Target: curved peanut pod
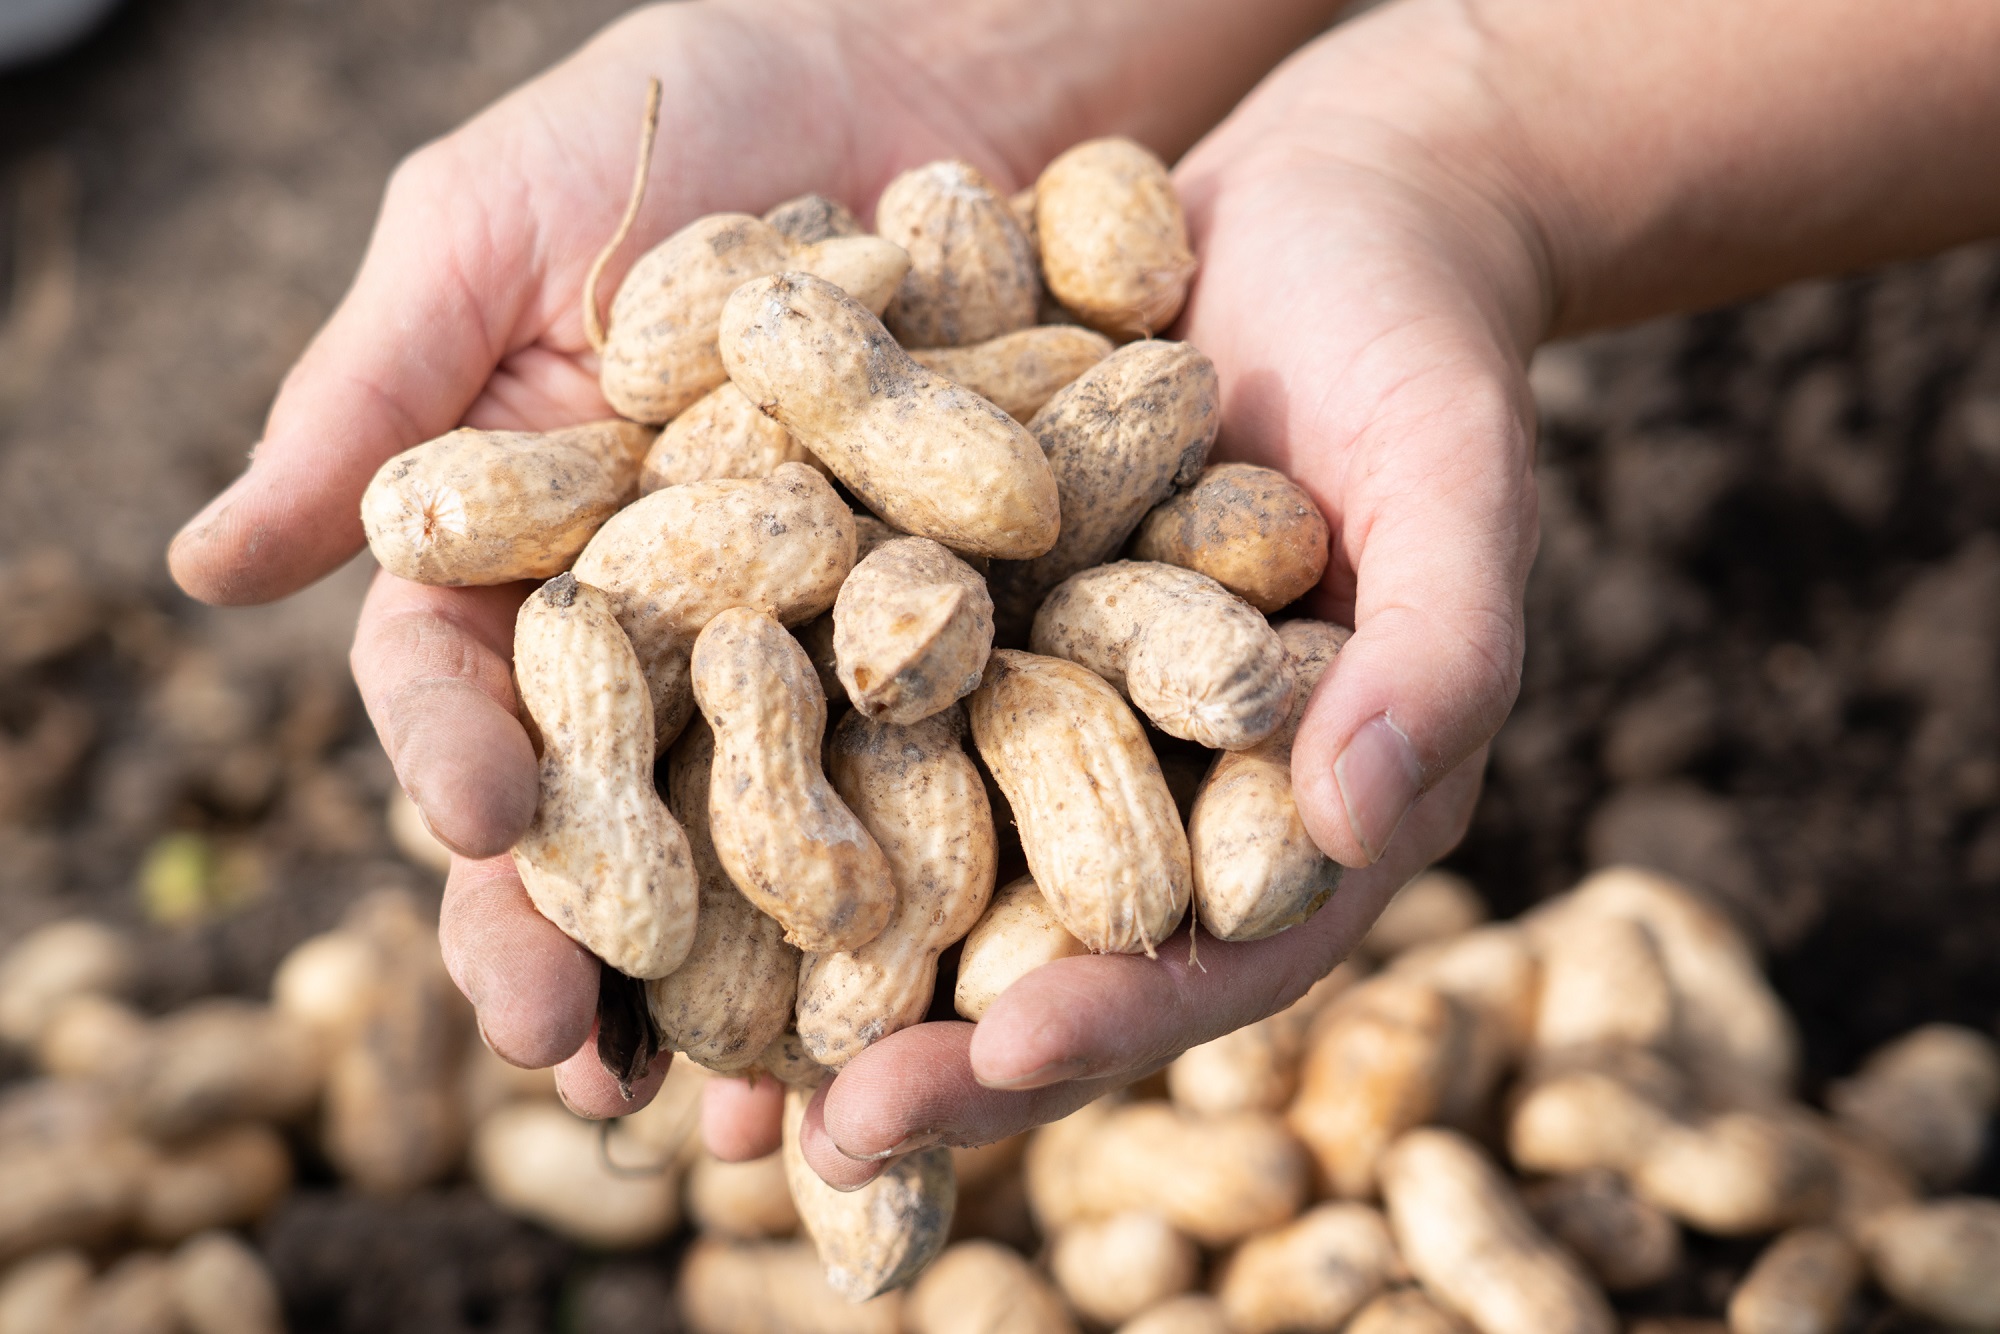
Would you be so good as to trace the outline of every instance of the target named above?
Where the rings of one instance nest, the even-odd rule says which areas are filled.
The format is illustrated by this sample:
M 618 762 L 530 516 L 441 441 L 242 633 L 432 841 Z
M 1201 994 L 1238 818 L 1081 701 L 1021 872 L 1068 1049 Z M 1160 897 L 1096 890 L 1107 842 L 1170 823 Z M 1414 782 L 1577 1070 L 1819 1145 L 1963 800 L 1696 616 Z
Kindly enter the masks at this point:
M 1065 928 L 1095 953 L 1148 953 L 1173 931 L 1186 911 L 1192 887 L 1188 847 L 1172 797 L 1144 734 L 1122 698 L 1095 673 L 1064 660 L 997 649 L 968 708 L 975 744 L 1013 811 L 1031 873 Z
M 691 665 L 696 699 L 714 734 L 715 753 L 709 798 L 710 831 L 719 862 L 751 903 L 784 925 L 789 943 L 809 952 L 851 950 L 874 938 L 888 924 L 897 898 L 890 867 L 879 846 L 826 780 L 819 758 L 827 711 L 816 676 L 803 649 L 769 614 L 738 607 L 718 613 L 696 641 Z
M 139 1059 L 130 1063 L 125 1090 L 130 1118 L 138 1130 L 158 1140 L 170 1140 L 235 1120 L 289 1121 L 307 1111 L 320 1093 L 325 1076 L 325 1055 L 304 1025 L 268 1006 L 231 998 L 213 997 L 200 1000 L 154 1022 Z
M 1149 341 L 1122 347 L 1060 391 L 1027 424 L 1052 468 L 1060 501 L 1060 533 L 1053 546 L 1028 561 L 1012 557 L 994 567 L 990 577 L 1002 642 L 1020 642 L 1047 592 L 1072 575 L 1110 559 L 1149 511 L 1179 487 L 1194 483 L 1204 465 L 1220 424 L 1220 394 L 1214 363 L 1189 344 Z
M 910 252 L 910 269 L 884 315 L 889 328 L 906 347 L 964 346 L 1034 325 L 1041 291 L 1034 251 L 1006 203 L 977 170 L 962 161 L 944 160 L 911 169 L 893 179 L 876 202 L 876 224 L 881 236 Z
M 1220 1037 L 1184 1050 L 1165 1070 L 1169 1096 L 1176 1105 L 1193 1113 L 1210 1115 L 1243 1110 L 1282 1112 L 1296 1093 L 1308 1032 L 1320 1014 L 1355 985 L 1362 975 L 1352 962 L 1337 966 L 1289 1007 Z
M 1618 1292 L 1644 1288 L 1663 1281 L 1679 1269 L 1684 1254 L 1678 1225 L 1662 1211 L 1635 1196 L 1619 1176 L 1604 1170 L 1534 1182 L 1525 1189 L 1525 1202 L 1542 1227 L 1584 1261 L 1607 1291 Z
M 639 478 L 639 493 L 646 494 L 671 486 L 718 479 L 767 477 L 785 462 L 799 463 L 818 468 L 818 462 L 786 429 L 759 411 L 733 383 L 724 382 L 674 419 L 659 434 L 646 454 Z
M 795 249 L 784 267 L 789 271 L 807 273 L 831 282 L 879 318 L 896 294 L 911 265 L 911 256 L 899 245 L 878 235 L 858 235 L 827 238 Z
M 1727 1309 L 1731 1334 L 1835 1334 L 1845 1326 L 1848 1304 L 1862 1278 L 1861 1258 L 1852 1244 L 1838 1232 L 1824 1227 L 1799 1227 L 1782 1234 L 1762 1253 L 1732 1295 Z
M 1087 953 L 1086 947 L 1065 929 L 1031 877 L 1021 877 L 995 893 L 989 906 L 965 938 L 954 995 L 954 1009 L 965 1018 L 978 1021 L 1005 990 L 1026 973 L 1054 960 Z
M 1674 1010 L 1672 990 L 1651 935 L 1642 925 L 1624 917 L 1558 919 L 1534 934 L 1542 969 L 1542 987 L 1535 1024 L 1534 1045 L 1542 1051 L 1626 1046 L 1666 1050 L 1673 1036 Z
M 1910 1204 L 1886 1212 L 1868 1232 L 1865 1245 L 1873 1277 L 1904 1308 L 1950 1325 L 1980 1330 L 2000 1329 L 2000 1200 L 1961 1196 Z
M 680 969 L 647 985 L 648 1007 L 665 1045 L 708 1069 L 730 1074 L 748 1068 L 785 1029 L 792 1015 L 800 953 L 784 941 L 784 926 L 755 907 L 734 885 L 718 860 L 709 830 L 710 783 L 715 747 L 713 732 L 697 717 L 669 752 L 667 771 L 669 806 L 685 828 L 697 877 L 699 905 L 693 944 Z
M 1507 1149 L 1516 1168 L 1527 1173 L 1574 1174 L 1603 1169 L 1630 1175 L 1676 1123 L 1674 1109 L 1666 1090 L 1639 1074 L 1611 1066 L 1583 1065 L 1532 1074 L 1521 1082 L 1509 1119 Z
M 1453 1131 L 1420 1128 L 1400 1138 L 1382 1161 L 1382 1191 L 1403 1260 L 1428 1291 L 1486 1334 L 1614 1334 L 1619 1326 L 1603 1295 L 1577 1264 L 1535 1226 L 1512 1186 L 1473 1141 Z
M 788 462 L 763 479 L 725 479 L 671 487 L 640 499 L 607 522 L 576 562 L 576 577 L 604 591 L 645 672 L 654 711 L 656 743 L 662 748 L 678 736 L 693 708 L 687 662 L 695 637 L 714 615 L 728 607 L 762 608 L 787 625 L 802 624 L 830 608 L 855 558 L 855 519 L 822 474 Z
M 362 496 L 361 517 L 371 551 L 382 568 L 402 578 L 429 585 L 479 586 L 550 577 L 567 569 L 598 529 L 634 497 L 638 466 L 654 433 L 630 422 L 605 421 L 544 433 L 459 429 L 405 451 L 384 462 Z
M 1194 1287 L 1200 1272 L 1200 1256 L 1195 1244 L 1154 1211 L 1134 1210 L 1099 1219 L 1076 1221 L 1058 1231 L 1048 1244 L 1048 1266 L 1062 1292 L 1079 1313 L 1099 1325 L 1114 1326 Z
M 841 1192 L 826 1184 L 803 1159 L 798 1136 L 810 1094 L 799 1087 L 787 1090 L 783 1127 L 782 1153 L 787 1177 L 804 1228 L 816 1246 L 830 1286 L 851 1301 L 860 1302 L 912 1281 L 945 1247 L 956 1202 L 956 1181 L 949 1150 L 939 1147 L 923 1149 L 897 1160 L 879 1176 L 854 1192 Z
M 1238 750 L 1253 746 L 1276 732 L 1291 717 L 1298 675 L 1282 642 L 1260 613 L 1204 575 L 1161 563 L 1123 561 L 1082 571 L 1055 588 L 1035 616 L 1030 642 L 1033 651 L 1085 665 L 1119 689 L 1162 731 L 1215 749 Z
M 812 1246 L 806 1241 L 732 1242 L 702 1236 L 689 1246 L 673 1288 L 681 1329 L 696 1334 L 903 1334 L 903 1293 L 896 1292 L 853 1306 L 828 1286 Z
M 263 1216 L 287 1193 L 293 1181 L 292 1156 L 283 1138 L 267 1124 L 252 1122 L 214 1128 L 193 1140 L 163 1150 L 147 1167 L 135 1209 L 136 1230 L 147 1240 L 158 1243 L 178 1242 L 207 1228 L 243 1225 Z
M 1227 1261 L 1216 1290 L 1237 1334 L 1285 1334 L 1297 1330 L 1337 1330 L 1403 1268 L 1385 1218 L 1375 1208 L 1351 1202 L 1319 1205 L 1282 1228 L 1250 1238 Z
M 1380 1159 L 1400 1134 L 1433 1118 L 1441 1102 L 1465 1029 L 1460 1013 L 1436 988 L 1404 978 L 1384 975 L 1359 985 L 1336 1001 L 1317 1025 L 1300 1074 L 1300 1090 L 1286 1116 L 1289 1125 L 1316 1157 L 1321 1175 L 1337 1198 L 1366 1199 L 1376 1192 Z
M 1438 1305 L 1417 1288 L 1399 1288 L 1381 1295 L 1364 1307 L 1343 1330 L 1341 1334 L 1471 1334 L 1470 1328 L 1455 1316 Z M 1636 1325 L 1632 1334 L 1639 1334 Z
M 610 307 L 605 344 L 601 352 L 600 387 L 607 402 L 624 417 L 653 424 L 668 422 L 726 379 L 716 348 L 717 320 L 730 293 L 748 280 L 783 269 L 793 247 L 772 226 L 749 214 L 718 213 L 696 219 L 640 257 L 626 275 Z
M 1197 264 L 1189 248 L 1184 214 L 1164 163 L 1147 149 L 1126 138 L 1103 138 L 1080 143 L 1060 155 L 1043 170 L 1035 185 L 1035 226 L 1044 275 L 1052 293 L 1086 323 L 1112 334 L 1143 337 L 1170 325 L 1183 304 Z
M 998 845 L 982 778 L 961 744 L 965 726 L 962 710 L 953 707 L 907 727 L 878 722 L 852 712 L 836 727 L 828 753 L 828 771 L 836 790 L 874 838 L 887 859 L 896 888 L 896 908 L 886 927 L 871 940 L 852 951 L 807 955 L 799 975 L 796 1028 L 809 1053 L 820 1065 L 838 1068 L 874 1041 L 922 1021 L 935 989 L 938 954 L 970 931 L 993 895 Z
M 1073 325 L 1043 325 L 1014 331 L 967 347 L 943 347 L 912 350 L 911 355 L 918 363 L 988 399 L 1025 424 L 1056 393 L 1113 352 L 1112 342 L 1101 334 Z
M 277 1280 L 262 1256 L 234 1233 L 212 1230 L 193 1237 L 177 1249 L 170 1260 L 175 1303 L 182 1328 L 192 1334 L 284 1334 L 285 1324 Z M 9 1328 L 0 1316 L 0 1330 Z
M 1932 1189 L 1947 1189 L 1958 1184 L 1977 1162 L 1985 1147 L 1988 1123 L 2000 1098 L 2000 1056 L 1991 1040 L 1976 1031 L 1955 1024 L 1927 1024 L 1874 1051 L 1857 1074 L 1832 1086 L 1827 1102 L 1841 1123 L 1856 1135 L 1884 1149 Z
M 1190 489 L 1175 495 L 1149 512 L 1134 535 L 1130 554 L 1137 559 L 1169 563 L 1204 573 L 1267 615 L 1287 605 L 1317 585 L 1329 560 L 1329 528 L 1315 503 L 1300 485 L 1276 470 L 1244 463 L 1210 465 Z
M 871 313 L 831 283 L 797 272 L 747 282 L 725 306 L 721 327 L 722 356 L 731 378 L 760 409 L 788 428 L 874 511 L 899 530 L 935 539 L 957 550 L 1015 558 L 1038 555 L 1054 545 L 1061 516 L 1055 477 L 1036 439 L 997 406 L 913 362 Z
M 534 906 L 557 927 L 618 971 L 642 979 L 667 975 L 682 963 L 693 941 L 697 903 L 696 878 L 685 834 L 655 793 L 652 777 L 654 727 L 646 680 L 606 593 L 565 574 L 550 581 L 525 601 L 517 617 L 514 653 L 517 688 L 540 749 L 539 796 L 535 817 L 513 850 L 514 862 Z
M 1484 1130 L 1496 1087 L 1527 1049 L 1540 981 L 1539 968 L 1526 933 L 1509 922 L 1472 928 L 1459 935 L 1411 950 L 1394 960 L 1390 973 L 1432 986 L 1459 1008 L 1466 1026 L 1437 1110 L 1440 1123 L 1468 1130 Z
M 835 666 L 847 697 L 862 714 L 891 724 L 914 724 L 945 709 L 978 687 L 993 641 L 992 601 L 979 574 L 941 545 L 926 538 L 897 538 L 883 543 L 859 560 L 843 585 L 833 608 Z
M 1306 1155 L 1277 1116 L 1247 1112 L 1216 1116 L 1193 1116 L 1163 1103 L 1144 1102 L 1108 1107 L 1043 1128 L 1030 1143 L 1026 1168 L 1029 1200 L 1045 1230 L 1135 1210 L 1154 1211 L 1187 1236 L 1207 1246 L 1224 1246 L 1279 1226 L 1295 1216 L 1308 1197 L 1311 1176 Z
M 1838 1199 L 1836 1168 L 1822 1139 L 1783 1115 L 1732 1111 L 1695 1124 L 1670 1124 L 1656 1136 L 1630 1176 L 1635 1193 L 1669 1214 L 1705 1232 L 1723 1236 L 1753 1235 L 1830 1216 Z
M 1292 705 L 1285 722 L 1258 744 L 1217 755 L 1196 794 L 1187 827 L 1192 859 L 1195 912 L 1203 927 L 1222 940 L 1263 939 L 1308 920 L 1338 888 L 1344 868 L 1321 852 L 1304 827 L 1291 788 L 1291 750 L 1313 688 L 1352 632 L 1323 622 L 1298 619 L 1276 628 L 1296 678 Z
M 763 220 L 794 246 L 805 246 L 834 237 L 859 236 L 863 230 L 851 211 L 838 202 L 817 193 L 807 193 L 782 202 L 763 213 Z
M 663 1172 L 620 1172 L 610 1158 L 601 1123 L 589 1122 L 548 1100 L 533 1099 L 510 1103 L 489 1114 L 474 1132 L 468 1164 L 486 1196 L 503 1211 L 534 1220 L 583 1245 L 606 1249 L 633 1249 L 656 1243 L 674 1230 L 679 1220 L 679 1172 L 670 1166 Z

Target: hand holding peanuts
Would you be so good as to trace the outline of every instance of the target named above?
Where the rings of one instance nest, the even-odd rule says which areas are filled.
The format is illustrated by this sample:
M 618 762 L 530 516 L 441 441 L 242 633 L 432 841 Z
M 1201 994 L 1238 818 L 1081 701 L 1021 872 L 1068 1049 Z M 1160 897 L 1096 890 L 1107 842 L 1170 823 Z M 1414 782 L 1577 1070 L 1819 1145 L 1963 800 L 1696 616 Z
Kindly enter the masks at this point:
M 869 1045 L 803 1111 L 798 1151 L 828 1180 L 851 1186 L 881 1170 L 863 1159 L 925 1143 L 987 1140 L 1051 1116 L 1292 1000 L 1349 950 L 1390 892 L 1457 838 L 1476 786 L 1480 748 L 1510 702 L 1530 527 L 1519 347 L 1454 282 L 1457 240 L 1408 223 L 1419 187 L 1285 178 L 1242 147 L 1269 131 L 1254 100 L 1181 173 L 1204 274 L 1177 328 L 1214 361 L 1224 454 L 1290 472 L 1336 533 L 1330 569 L 1303 609 L 1361 625 L 1338 678 L 1304 715 L 1293 750 L 1300 818 L 1317 844 L 1356 871 L 1324 912 L 1281 937 L 1240 944 L 1136 936 L 1157 955 L 1066 958 L 1011 987 L 979 1024 L 919 1024 Z M 492 430 L 544 429 L 607 418 L 572 297 L 617 210 L 616 163 L 580 196 L 561 152 L 527 157 L 527 198 L 561 197 L 533 255 L 467 251 L 434 217 L 477 217 L 502 250 L 529 242 L 516 194 L 457 186 L 487 156 L 519 162 L 527 117 L 509 103 L 424 155 L 396 183 L 361 281 L 280 399 L 256 467 L 187 530 L 173 557 L 183 583 L 216 601 L 248 601 L 283 593 L 345 557 L 359 539 L 356 500 L 382 460 L 461 423 Z M 519 721 L 508 656 L 521 586 L 443 589 L 381 575 L 365 610 L 353 660 L 401 780 L 440 837 L 457 850 L 443 925 L 447 955 L 494 1048 L 519 1064 L 556 1065 L 571 1104 L 596 1115 L 628 1109 L 592 1044 L 597 961 L 536 911 L 506 857 L 537 806 L 536 750 Z M 682 169 L 640 212 L 640 236 L 662 238 L 705 210 L 749 208 L 834 181 L 855 202 L 871 200 L 897 168 L 958 149 L 879 106 L 854 106 L 855 138 L 899 143 L 897 161 L 849 162 L 808 134 L 794 161 L 714 148 L 709 171 Z M 600 155 L 628 142 L 638 57 L 597 47 L 528 92 Z M 708 1128 L 720 1154 L 769 1147 L 779 1111 L 766 1091 L 716 1080 Z M 1199 456 L 1184 479 L 1170 465 L 1144 500 L 1060 577 L 1111 558 L 1150 504 L 1196 479 Z M 703 10 L 632 20 L 653 39 L 705 51 L 721 41 Z M 1107 296 L 1097 314 L 1079 288 L 1078 313 L 1119 334 L 1156 295 Z M 1016 160 L 1038 160 L 1083 133 L 1052 121 Z M 760 143 L 778 118 L 822 115 L 803 95 L 799 105 L 761 105 Z M 865 455 L 826 460 L 850 487 L 874 486 Z M 1320 252 L 1288 258 L 1281 242 L 1298 227 L 1315 229 Z M 1043 534 L 989 548 L 1030 567 Z M 1004 414 L 980 429 L 1009 450 L 1020 440 Z M 663 129 L 699 123 L 694 105 L 674 103 Z M 1009 184 L 1002 158 L 982 162 L 1002 193 Z M 1359 354 L 1377 344 L 1398 349 L 1389 364 Z M 287 535 L 250 560 L 262 533 Z M 633 1086 L 645 1098 L 665 1066 Z M 806 60 L 761 30 L 757 40 Z

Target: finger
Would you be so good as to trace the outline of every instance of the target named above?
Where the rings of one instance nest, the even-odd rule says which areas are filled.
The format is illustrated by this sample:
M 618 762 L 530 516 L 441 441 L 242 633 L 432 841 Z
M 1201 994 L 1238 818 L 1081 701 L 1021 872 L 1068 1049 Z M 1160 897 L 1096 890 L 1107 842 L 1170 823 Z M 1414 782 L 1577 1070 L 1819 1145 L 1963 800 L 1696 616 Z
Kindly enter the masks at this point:
M 523 209 L 486 211 L 481 179 L 447 142 L 412 156 L 391 180 L 371 242 L 354 285 L 282 385 L 249 470 L 184 526 L 169 550 L 170 568 L 184 590 L 205 602 L 236 604 L 268 601 L 295 591 L 339 566 L 363 545 L 358 502 L 369 480 L 387 457 L 455 427 L 501 360 L 532 296 L 534 244 Z
M 655 1055 L 645 1074 L 631 1085 L 629 1096 L 619 1088 L 617 1079 L 604 1065 L 598 1054 L 594 1022 L 583 1044 L 557 1066 L 555 1074 L 558 1094 L 566 1106 L 578 1116 L 599 1121 L 636 1112 L 650 1103 L 659 1090 L 671 1067 L 674 1053 L 662 1050 Z
M 547 1068 L 569 1059 L 587 1040 L 594 1025 L 599 962 L 534 909 L 509 857 L 477 861 L 454 856 L 440 912 L 440 943 L 448 972 L 475 1009 L 481 1034 L 490 1048 L 510 1063 L 526 1068 Z
M 362 698 L 401 784 L 440 841 L 466 857 L 492 857 L 511 847 L 528 827 L 538 800 L 537 760 L 525 729 L 518 720 L 510 665 L 514 622 L 526 585 L 478 589 L 432 588 L 379 572 L 363 605 L 350 660 Z
M 1290 1003 L 1351 952 L 1393 893 L 1462 835 L 1479 785 L 1483 755 L 1463 767 L 1421 800 L 1406 839 L 1381 864 L 1348 874 L 1332 899 L 1307 923 L 1270 940 L 1235 944 L 1202 939 L 1191 963 L 1188 931 L 1177 933 L 1152 961 L 1140 956 L 1090 956 L 1057 961 L 1028 974 L 1003 993 L 979 1024 L 929 1023 L 891 1035 L 854 1058 L 825 1091 L 820 1132 L 809 1123 L 801 1144 L 809 1161 L 828 1181 L 847 1182 L 861 1176 L 853 1162 L 935 1143 L 966 1145 L 991 1142 L 1060 1116 L 1163 1065 L 1182 1050 L 1263 1017 Z
M 709 1080 L 702 1090 L 701 1125 L 705 1145 L 712 1157 L 728 1162 L 742 1162 L 764 1157 L 779 1149 L 785 1089 L 779 1081 L 765 1074 L 754 1078 L 718 1076 Z

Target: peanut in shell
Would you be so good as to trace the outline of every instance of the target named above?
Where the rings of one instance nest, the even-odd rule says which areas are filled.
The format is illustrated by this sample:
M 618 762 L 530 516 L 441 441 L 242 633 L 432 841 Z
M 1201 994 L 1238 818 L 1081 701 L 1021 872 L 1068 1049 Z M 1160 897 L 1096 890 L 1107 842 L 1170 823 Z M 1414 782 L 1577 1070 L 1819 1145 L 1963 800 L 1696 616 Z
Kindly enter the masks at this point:
M 863 230 L 851 211 L 836 201 L 816 193 L 807 193 L 782 202 L 763 213 L 763 220 L 794 246 L 804 246 L 835 237 L 859 236 Z
M 1039 325 L 963 347 L 912 349 L 911 356 L 920 364 L 960 384 L 992 402 L 1025 424 L 1053 395 L 1110 354 L 1114 344 L 1101 334 L 1073 325 Z
M 1023 976 L 1046 963 L 1090 952 L 1062 925 L 1032 878 L 1023 876 L 996 892 L 986 910 L 965 938 L 954 993 L 954 1009 L 965 1019 L 979 1020 L 1006 989 Z
M 977 687 L 991 649 L 993 637 L 992 600 L 980 575 L 941 545 L 926 538 L 904 537 L 886 541 L 860 559 L 842 586 L 833 610 L 835 666 L 846 697 L 862 714 L 891 724 L 912 725 L 946 709 Z
M 909 348 L 966 346 L 1035 324 L 1040 291 L 1034 251 L 1008 205 L 978 171 L 962 161 L 945 160 L 908 170 L 890 182 L 876 204 L 876 225 L 882 236 L 909 251 L 911 267 L 885 313 L 885 321 L 900 343 Z
M 1206 468 L 1192 487 L 1168 499 L 1145 516 L 1133 538 L 1130 554 L 1136 559 L 1169 563 L 1204 573 L 1267 615 L 1291 603 L 1318 584 L 1330 556 L 1328 525 L 1306 490 L 1277 470 L 1244 463 L 1222 463 Z
M 1189 247 L 1183 211 L 1164 163 L 1146 148 L 1126 138 L 1104 138 L 1078 143 L 1045 167 L 1035 185 L 1035 230 L 1043 274 L 1053 296 L 1086 323 L 1114 336 L 1145 337 L 1168 327 L 1182 307 L 1197 264 Z
M 734 385 L 725 381 L 663 428 L 646 454 L 639 478 L 639 494 L 646 495 L 669 486 L 717 479 L 766 477 L 787 462 L 819 467 L 817 460 L 782 427 L 759 411 Z
M 681 964 L 693 941 L 697 900 L 695 873 L 686 837 L 653 789 L 654 724 L 646 680 L 607 593 L 563 574 L 527 598 L 517 618 L 514 651 L 517 689 L 538 741 L 540 794 L 534 819 L 513 850 L 515 864 L 536 910 L 614 969 L 637 979 L 665 976 Z

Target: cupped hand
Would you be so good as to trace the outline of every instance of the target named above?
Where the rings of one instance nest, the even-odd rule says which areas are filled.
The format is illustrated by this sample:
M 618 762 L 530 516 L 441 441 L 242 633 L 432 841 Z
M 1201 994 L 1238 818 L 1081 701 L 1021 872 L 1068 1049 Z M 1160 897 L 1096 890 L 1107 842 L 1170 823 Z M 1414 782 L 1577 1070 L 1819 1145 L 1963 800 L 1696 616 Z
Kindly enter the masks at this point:
M 1180 1051 L 1283 1008 L 1349 953 L 1394 891 L 1463 835 L 1489 742 L 1514 700 L 1523 649 L 1522 597 L 1536 542 L 1532 415 L 1524 364 L 1545 319 L 1536 239 L 1509 210 L 1507 185 L 1424 129 L 1463 114 L 1448 66 L 1412 67 L 1395 53 L 1437 51 L 1435 31 L 1414 42 L 1396 29 L 1403 9 L 1436 26 L 1440 6 L 1392 6 L 1322 40 L 1283 67 L 1176 169 L 1202 268 L 1177 331 L 1217 362 L 1224 400 L 1218 455 L 1272 465 L 1299 480 L 1319 504 L 1335 533 L 1330 571 L 1303 608 L 1357 630 L 1314 694 L 1294 750 L 1293 790 L 1314 841 L 1354 871 L 1311 921 L 1271 940 L 1236 945 L 1200 940 L 1197 963 L 1184 932 L 1149 958 L 1074 957 L 1029 973 L 975 1025 L 930 1024 L 887 1037 L 851 1062 L 809 1111 L 802 1143 L 807 1157 L 830 1182 L 857 1186 L 880 1170 L 880 1156 L 934 1142 L 979 1144 L 1049 1119 L 1161 1066 Z

